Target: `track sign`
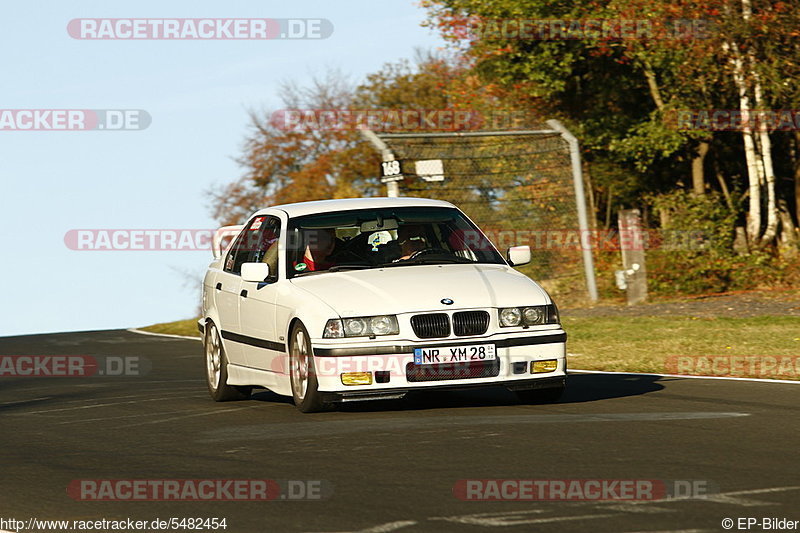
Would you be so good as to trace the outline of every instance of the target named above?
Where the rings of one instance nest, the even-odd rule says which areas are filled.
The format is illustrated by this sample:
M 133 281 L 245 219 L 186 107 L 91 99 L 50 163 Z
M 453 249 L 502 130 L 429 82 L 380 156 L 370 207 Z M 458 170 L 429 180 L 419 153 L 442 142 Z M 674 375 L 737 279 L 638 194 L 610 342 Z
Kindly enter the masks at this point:
M 415 162 L 416 174 L 427 182 L 443 181 L 445 177 L 443 169 L 443 164 L 442 160 L 421 160 Z
M 381 170 L 382 182 L 399 181 L 403 179 L 401 168 L 400 161 L 396 160 L 392 160 L 388 161 L 381 162 Z

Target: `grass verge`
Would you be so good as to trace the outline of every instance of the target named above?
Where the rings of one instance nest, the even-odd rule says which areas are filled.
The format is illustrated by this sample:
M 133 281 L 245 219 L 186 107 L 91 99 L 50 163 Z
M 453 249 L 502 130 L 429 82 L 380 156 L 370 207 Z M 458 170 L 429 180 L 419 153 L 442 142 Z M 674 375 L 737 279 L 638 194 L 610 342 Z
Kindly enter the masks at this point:
M 173 322 L 156 324 L 154 325 L 138 328 L 140 330 L 155 333 L 190 336 L 197 337 L 202 337 L 197 326 L 197 318 L 193 319 L 183 320 Z
M 682 374 L 785 379 L 800 379 L 800 319 L 793 317 L 760 316 L 749 318 L 645 317 L 625 317 L 563 318 L 563 325 L 568 334 L 568 367 L 593 370 Z
M 800 319 L 793 317 L 762 316 L 749 318 L 641 317 L 563 317 L 563 325 L 568 334 L 568 367 L 576 369 L 631 372 L 668 373 L 785 379 L 800 379 Z M 195 318 L 140 328 L 144 331 L 200 337 Z

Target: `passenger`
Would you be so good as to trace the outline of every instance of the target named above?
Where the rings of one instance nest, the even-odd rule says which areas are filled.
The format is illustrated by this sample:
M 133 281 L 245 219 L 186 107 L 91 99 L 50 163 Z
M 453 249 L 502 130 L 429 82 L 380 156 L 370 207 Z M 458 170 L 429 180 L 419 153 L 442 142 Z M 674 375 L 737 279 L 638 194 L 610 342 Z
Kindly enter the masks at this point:
M 334 262 L 329 259 L 334 250 L 336 243 L 336 238 L 335 229 L 330 228 L 315 230 L 305 230 L 304 234 L 307 245 L 301 262 L 295 262 L 294 267 L 295 271 L 299 272 L 306 271 L 322 271 L 334 266 Z

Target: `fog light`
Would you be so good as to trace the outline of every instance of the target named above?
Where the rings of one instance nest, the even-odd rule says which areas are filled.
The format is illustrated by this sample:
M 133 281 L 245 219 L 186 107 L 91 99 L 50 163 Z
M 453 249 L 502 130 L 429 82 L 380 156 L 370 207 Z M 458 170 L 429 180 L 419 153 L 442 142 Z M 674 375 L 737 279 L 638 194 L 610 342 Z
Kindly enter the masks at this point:
M 542 361 L 533 361 L 531 364 L 531 373 L 545 373 L 552 372 L 556 370 L 558 366 L 558 360 L 544 360 Z
M 368 385 L 372 384 L 372 372 L 349 372 L 347 373 L 341 373 L 341 380 L 343 385 Z
M 513 362 L 512 365 L 512 370 L 514 374 L 523 374 L 526 372 L 526 368 L 527 366 L 526 362 L 522 361 L 523 362 Z

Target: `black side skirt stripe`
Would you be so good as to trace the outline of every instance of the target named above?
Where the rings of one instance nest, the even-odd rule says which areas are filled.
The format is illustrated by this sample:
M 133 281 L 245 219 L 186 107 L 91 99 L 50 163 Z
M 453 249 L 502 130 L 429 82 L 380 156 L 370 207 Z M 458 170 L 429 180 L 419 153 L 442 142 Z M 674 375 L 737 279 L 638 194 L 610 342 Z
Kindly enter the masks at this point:
M 314 356 L 333 357 L 368 355 L 382 355 L 405 354 L 413 353 L 414 348 L 429 347 L 436 347 L 437 345 L 397 345 L 389 346 L 355 348 L 330 348 L 332 349 L 313 347 Z M 558 343 L 566 342 L 566 332 L 561 334 L 534 336 L 498 340 L 493 342 L 497 348 L 501 348 Z M 473 342 L 447 343 L 440 344 L 437 346 L 458 346 L 484 344 L 490 344 L 483 340 L 477 340 Z
M 246 336 L 223 330 L 222 329 L 221 335 L 224 339 L 239 343 L 280 352 L 285 352 L 286 348 L 285 344 L 275 342 L 257 338 Z

